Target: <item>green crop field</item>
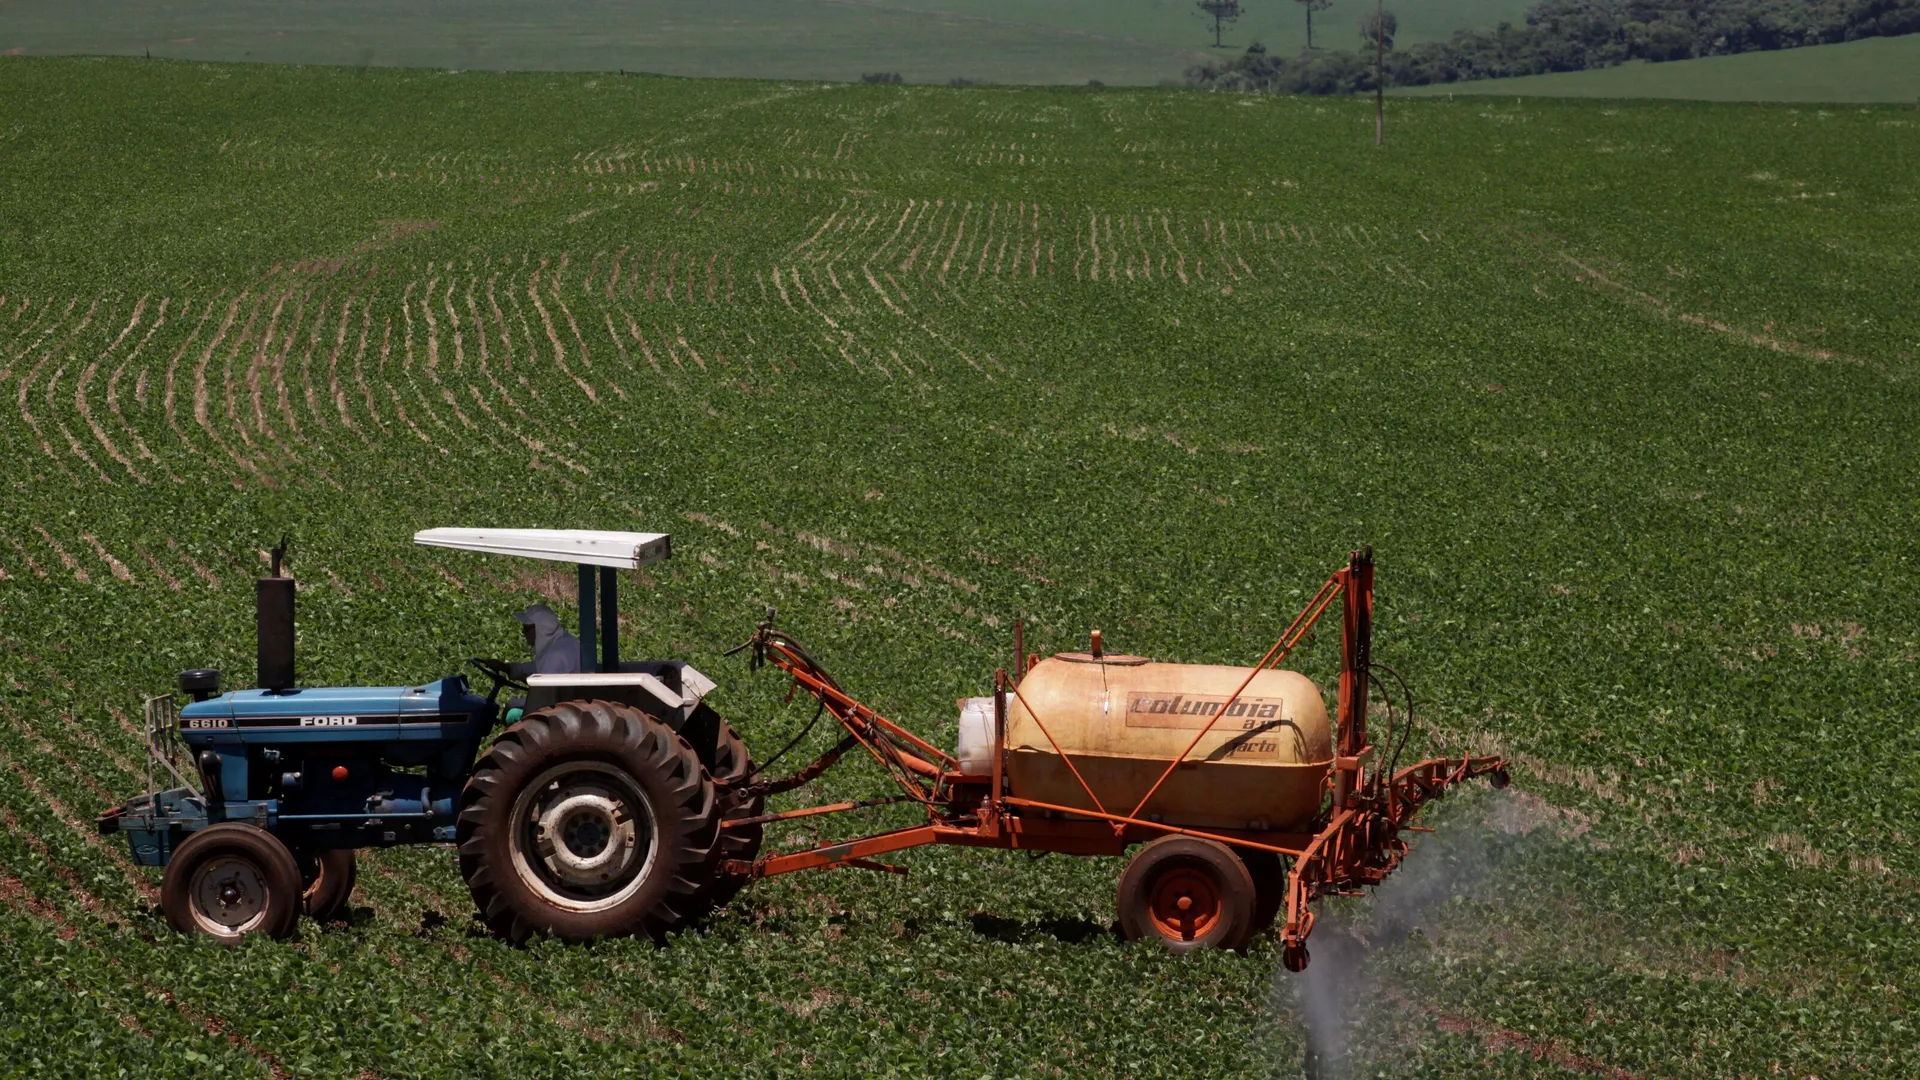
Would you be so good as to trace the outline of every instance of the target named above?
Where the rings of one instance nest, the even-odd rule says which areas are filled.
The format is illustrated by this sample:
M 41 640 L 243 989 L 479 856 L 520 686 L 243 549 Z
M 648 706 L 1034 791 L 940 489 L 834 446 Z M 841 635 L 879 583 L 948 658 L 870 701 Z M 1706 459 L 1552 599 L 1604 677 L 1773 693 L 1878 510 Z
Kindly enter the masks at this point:
M 1662 63 L 1633 63 L 1614 68 L 1407 88 L 1397 92 L 1412 95 L 1474 94 L 1500 96 L 1607 98 L 1669 98 L 1718 101 L 1920 104 L 1920 34 L 1768 52 L 1759 52 Z
M 140 55 L 208 60 L 496 69 L 635 70 L 673 75 L 848 80 L 869 72 L 898 72 L 911 82 L 945 82 L 956 78 L 1027 84 L 1085 83 L 1148 84 L 1180 79 L 1185 69 L 1208 58 L 1213 37 L 1191 0 L 735 0 L 722 4 L 699 0 L 470 0 L 454 5 L 426 0 L 184 0 L 160 5 L 134 0 L 104 0 L 81 7 L 51 0 L 10 0 L 0 24 L 0 51 Z M 1402 42 L 1444 39 L 1459 29 L 1520 20 L 1528 0 L 1430 0 L 1400 13 Z M 1294 0 L 1250 0 L 1223 40 L 1236 51 L 1256 40 L 1290 56 L 1306 45 L 1306 14 Z M 1314 17 L 1316 46 L 1352 49 L 1371 0 L 1338 0 Z
M 1371 103 L 1140 89 L 973 89 L 27 58 L 0 67 L 0 1071 L 19 1076 L 1300 1076 L 1310 1029 L 1334 1076 L 1899 1077 L 1916 1057 L 1920 576 L 1920 312 L 1920 122 L 1911 109 L 1407 98 L 1390 104 L 1388 147 L 1374 148 Z M 1173 660 L 1249 663 L 1351 546 L 1374 544 L 1381 568 L 1376 653 L 1417 688 L 1418 751 L 1508 753 L 1515 786 L 1450 798 L 1380 896 L 1328 902 L 1305 977 L 1283 974 L 1276 946 L 1176 958 L 1113 933 L 1116 861 L 930 849 L 899 856 L 910 877 L 840 871 L 773 878 L 663 949 L 638 941 L 514 948 L 484 933 L 447 848 L 365 851 L 350 920 L 229 951 L 177 937 L 155 912 L 157 880 L 90 819 L 141 788 L 140 701 L 197 664 L 253 677 L 251 578 L 284 532 L 300 590 L 300 672 L 308 684 L 418 682 L 521 647 L 509 612 L 566 584 L 521 564 L 410 545 L 412 531 L 441 524 L 632 528 L 672 532 L 675 557 L 627 582 L 628 650 L 689 659 L 720 682 L 713 699 L 764 755 L 810 717 L 773 675 L 721 657 L 771 604 L 850 691 L 937 741 L 955 737 L 955 697 L 984 691 L 1023 614 L 1036 650 L 1079 648 L 1096 625 L 1113 647 Z M 851 765 L 775 805 L 886 793 L 878 770 Z M 903 821 L 885 810 L 775 835 L 776 850 Z M 1338 659 L 1326 633 L 1296 663 L 1328 686 Z

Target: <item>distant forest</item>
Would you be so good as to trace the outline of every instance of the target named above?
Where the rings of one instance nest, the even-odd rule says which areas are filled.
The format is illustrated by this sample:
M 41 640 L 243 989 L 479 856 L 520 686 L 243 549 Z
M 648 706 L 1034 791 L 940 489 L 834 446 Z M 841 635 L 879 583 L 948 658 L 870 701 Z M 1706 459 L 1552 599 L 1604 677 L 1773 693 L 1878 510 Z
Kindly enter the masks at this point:
M 1390 11 L 1385 21 L 1385 80 L 1388 86 L 1423 85 L 1610 67 L 1632 60 L 1661 61 L 1798 47 L 1920 32 L 1920 0 L 1541 0 L 1528 9 L 1523 26 L 1504 23 L 1494 30 L 1462 30 L 1444 42 L 1423 42 L 1404 49 L 1393 49 L 1394 20 Z M 1342 94 L 1375 89 L 1375 40 L 1370 18 L 1357 51 L 1309 50 L 1290 60 L 1271 54 L 1257 42 L 1239 57 L 1197 66 L 1187 72 L 1188 85 L 1213 89 L 1310 94 Z

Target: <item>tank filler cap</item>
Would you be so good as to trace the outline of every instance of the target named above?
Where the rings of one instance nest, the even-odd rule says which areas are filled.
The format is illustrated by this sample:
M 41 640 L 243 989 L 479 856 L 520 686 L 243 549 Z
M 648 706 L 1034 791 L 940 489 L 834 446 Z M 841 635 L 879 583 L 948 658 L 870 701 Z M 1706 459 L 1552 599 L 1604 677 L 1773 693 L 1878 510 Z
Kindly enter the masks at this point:
M 1091 652 L 1070 652 L 1053 654 L 1052 659 L 1072 663 L 1087 663 L 1114 666 L 1137 666 L 1153 662 L 1151 658 L 1125 654 L 1107 653 L 1095 654 Z

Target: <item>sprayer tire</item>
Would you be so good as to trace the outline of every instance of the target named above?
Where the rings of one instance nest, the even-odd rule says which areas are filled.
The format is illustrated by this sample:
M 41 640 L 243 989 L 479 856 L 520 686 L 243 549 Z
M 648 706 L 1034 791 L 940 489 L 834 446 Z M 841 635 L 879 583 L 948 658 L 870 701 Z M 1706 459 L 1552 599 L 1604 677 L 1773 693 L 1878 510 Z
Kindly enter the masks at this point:
M 294 853 L 303 879 L 302 907 L 306 914 L 321 923 L 338 918 L 345 909 L 357 879 L 356 859 L 352 849 L 329 849 L 317 851 L 298 851 Z
M 708 767 L 717 785 L 744 780 L 752 771 L 752 759 L 744 742 L 726 720 L 719 719 L 712 760 Z M 764 826 L 753 825 L 741 829 L 721 828 L 718 843 L 718 860 L 750 862 L 757 858 L 764 836 Z M 724 907 L 752 881 L 745 875 L 723 873 L 717 869 L 706 887 L 703 898 L 712 909 Z M 757 816 L 764 812 L 764 797 L 757 796 L 725 810 L 722 820 L 731 821 Z
M 261 934 L 274 938 L 288 938 L 294 934 L 301 909 L 301 875 L 295 859 L 284 843 L 266 830 L 250 825 L 232 822 L 215 824 L 194 832 L 172 852 L 163 879 L 160 905 L 169 925 L 183 933 L 201 935 L 229 946 L 238 944 L 244 937 Z
M 1130 861 L 1117 886 L 1117 909 L 1124 936 L 1129 940 L 1155 940 L 1174 953 L 1203 948 L 1242 949 L 1254 934 L 1255 886 L 1245 863 L 1227 845 L 1195 837 L 1168 835 L 1144 845 Z
M 462 795 L 455 836 L 460 868 L 483 919 L 494 931 L 515 944 L 543 934 L 571 942 L 643 934 L 659 941 L 698 918 L 717 855 L 718 818 L 713 782 L 692 746 L 673 730 L 632 706 L 598 700 L 564 702 L 531 713 L 502 733 L 476 765 Z
M 1283 859 L 1277 853 L 1236 847 L 1235 852 L 1246 866 L 1254 885 L 1255 899 L 1252 933 L 1255 937 L 1263 933 L 1273 925 L 1284 902 L 1287 884 L 1287 868 Z

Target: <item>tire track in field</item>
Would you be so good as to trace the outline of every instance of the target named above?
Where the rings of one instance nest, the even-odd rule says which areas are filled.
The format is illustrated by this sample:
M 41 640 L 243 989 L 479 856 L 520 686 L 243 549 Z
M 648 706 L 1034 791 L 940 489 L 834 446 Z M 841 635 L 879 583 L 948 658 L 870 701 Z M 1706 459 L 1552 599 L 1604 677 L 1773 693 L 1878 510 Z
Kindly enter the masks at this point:
M 315 427 L 317 433 L 324 433 L 327 427 L 326 414 L 320 407 L 313 380 L 313 363 L 316 350 L 320 348 L 328 327 L 328 317 L 334 297 L 330 294 L 322 297 L 299 362 L 300 401 L 305 405 L 309 423 Z M 290 389 L 283 381 L 280 396 L 281 408 L 290 427 L 299 433 L 299 422 L 289 401 Z
M 585 467 L 553 451 L 547 444 L 553 437 L 535 417 L 529 415 L 494 374 L 489 364 L 488 336 L 473 293 L 477 279 L 470 279 L 465 300 L 474 323 L 478 345 L 478 368 L 498 398 L 519 417 L 521 426 L 541 434 L 542 438 L 536 439 L 502 422 L 503 427 L 513 432 L 537 457 L 543 453 L 584 476 L 589 473 Z M 510 363 L 512 351 L 511 335 L 495 296 L 496 273 L 489 277 L 486 288 L 487 305 Z M 483 409 L 487 407 L 478 387 L 469 385 L 470 392 Z
M 555 365 L 568 376 L 587 398 L 590 404 L 598 405 L 598 395 L 591 385 L 574 372 L 566 363 L 565 349 L 555 328 L 550 314 L 540 299 L 538 284 L 540 273 L 549 263 L 544 257 L 529 279 L 526 292 L 541 322 L 553 352 Z
M 1384 231 L 1358 222 L 1320 228 L 1276 221 L 1258 221 L 1211 210 L 1185 211 L 1083 207 L 1073 211 L 1023 200 L 970 201 L 909 197 L 894 216 L 878 212 L 897 201 L 886 197 L 870 200 L 845 198 L 806 224 L 804 236 L 788 251 L 787 258 L 817 265 L 856 261 L 869 268 L 878 266 L 933 287 L 935 298 L 966 304 L 963 296 L 940 293 L 958 284 L 1039 279 L 1069 272 L 1078 281 L 1109 283 L 1223 285 L 1260 280 L 1269 268 L 1284 268 L 1283 258 L 1270 253 L 1337 246 L 1362 251 L 1379 247 Z M 1057 264 L 1062 240 L 1073 257 L 1070 264 Z
M 221 450 L 236 465 L 253 474 L 270 487 L 277 487 L 251 460 L 240 455 L 221 438 L 210 419 L 210 393 L 207 370 L 215 353 L 225 341 L 242 305 L 252 296 L 253 300 L 247 322 L 228 352 L 229 359 L 245 344 L 259 315 L 264 297 L 244 289 L 235 295 L 220 325 L 200 354 L 194 367 L 192 391 L 192 414 L 195 422 L 213 445 Z M 241 485 L 240 478 L 233 476 L 230 481 L 237 487 Z
M 275 349 L 276 333 L 287 347 L 297 335 L 312 288 L 296 281 L 288 284 L 277 299 L 267 325 L 249 359 L 244 382 L 247 390 L 252 420 L 251 426 L 233 407 L 234 382 L 228 380 L 227 395 L 230 415 L 235 427 L 252 450 L 252 434 L 258 434 L 264 442 L 273 438 L 268 424 L 264 401 L 263 375 L 276 364 L 279 354 Z M 280 334 L 280 321 L 289 297 L 296 298 L 291 325 Z
M 367 348 L 369 343 L 373 311 L 379 295 L 377 287 L 363 310 L 363 319 L 353 364 L 354 381 L 360 392 L 369 418 L 382 434 L 389 430 L 385 419 L 380 413 L 365 370 Z M 380 343 L 377 357 L 382 365 L 390 344 L 391 318 L 383 318 Z M 351 419 L 343 403 L 342 407 L 343 421 L 351 424 Z
M 571 310 L 557 286 L 553 292 L 553 298 L 567 323 L 571 334 L 579 349 L 583 368 L 591 370 L 592 364 L 591 352 Z M 626 392 L 615 379 L 608 379 L 607 384 L 623 401 L 629 399 Z M 710 277 L 709 288 L 711 290 L 713 283 Z M 690 268 L 692 264 L 691 257 L 689 263 Z
M 489 430 L 482 429 L 460 407 L 457 398 L 440 378 L 440 352 L 438 322 L 433 310 L 433 301 L 440 279 L 429 279 L 420 303 L 427 331 L 427 351 L 425 369 L 429 379 L 457 420 L 471 432 L 482 437 L 497 450 L 506 450 Z M 455 349 L 455 372 L 459 370 L 463 362 L 463 348 L 458 318 L 450 302 L 455 283 L 449 278 L 443 300 Z
M 87 365 L 76 381 L 74 396 L 75 409 L 101 447 L 139 483 L 144 484 L 148 481 L 114 443 L 94 416 L 87 398 L 87 390 L 100 368 L 134 329 L 140 325 L 151 294 L 145 294 L 136 303 L 127 324 L 99 355 Z
M 1676 322 L 1707 330 L 1754 347 L 1818 363 L 1842 363 L 1869 369 L 1894 381 L 1904 381 L 1909 376 L 1879 360 L 1821 348 L 1771 333 L 1771 325 L 1766 333 L 1734 325 L 1709 316 L 1683 310 L 1678 305 L 1615 279 L 1591 263 L 1599 260 L 1583 260 L 1570 251 L 1559 250 L 1553 253 L 1574 271 L 1574 280 L 1603 292 L 1622 297 L 1632 306 Z
M 456 373 L 465 373 L 465 345 L 461 318 L 453 303 L 453 295 L 457 284 L 450 278 L 442 299 L 454 345 L 454 369 Z M 518 433 L 498 417 L 472 383 L 468 382 L 464 385 L 490 422 L 511 436 L 518 437 Z M 475 281 L 468 277 L 464 299 L 477 333 L 476 342 L 483 355 L 485 348 L 484 328 L 479 319 L 472 291 Z M 491 429 L 481 431 L 490 444 L 504 453 L 508 448 L 492 435 Z M 459 410 L 452 392 L 441 386 L 441 391 L 460 416 Z M 477 362 L 477 366 L 485 364 L 483 360 Z
M 180 362 L 198 341 L 209 319 L 218 308 L 225 293 L 218 293 L 203 305 L 201 316 L 190 333 L 182 341 L 166 365 L 162 401 L 163 414 L 180 445 L 196 457 L 201 452 L 192 443 L 180 423 L 176 405 L 177 394 L 176 377 Z M 224 327 L 230 325 L 238 309 L 237 301 L 230 309 L 219 332 L 224 333 Z
M 401 299 L 401 313 L 403 321 L 403 347 L 401 369 L 405 382 L 405 389 L 410 390 L 420 412 L 427 421 L 447 434 L 450 439 L 457 440 L 457 436 L 430 401 L 415 374 L 414 327 L 412 298 L 415 288 L 420 286 L 420 281 L 414 280 L 408 282 Z M 393 381 L 389 379 L 387 388 L 390 396 L 399 408 L 400 393 L 395 389 Z M 422 292 L 430 292 L 435 282 L 430 280 Z M 428 342 L 437 353 L 437 337 Z M 437 356 L 430 354 L 429 358 L 437 367 Z M 443 453 L 448 453 L 446 447 L 440 447 Z M 431 321 L 430 308 L 426 314 Z
M 45 323 L 56 301 L 49 296 L 36 320 L 20 330 L 16 335 L 15 341 L 30 338 L 29 342 L 15 351 L 0 368 L 0 383 L 9 378 L 22 358 L 37 350 L 46 339 L 58 330 L 64 320 L 69 317 L 80 300 L 77 296 L 72 298 L 58 319 L 51 323 Z M 41 330 L 37 336 L 32 333 L 36 328 Z
M 60 413 L 60 403 L 55 400 L 61 379 L 66 373 L 67 365 L 62 362 L 48 377 L 43 394 L 49 417 L 68 445 L 69 452 L 89 467 L 102 482 L 112 487 L 116 483 L 87 452 L 81 440 L 77 438 Z M 69 352 L 68 360 L 74 359 Z
M 371 445 L 373 439 L 354 422 L 339 375 L 339 362 L 353 328 L 352 314 L 356 295 L 350 294 L 343 302 L 334 341 L 327 358 L 327 387 L 328 401 L 337 412 L 341 426 L 359 437 L 364 444 Z M 370 317 L 370 309 L 363 305 L 358 344 L 359 354 L 364 352 Z M 324 411 L 315 405 L 315 422 L 324 425 Z
M 279 414 L 285 421 L 287 439 L 303 446 L 312 446 L 301 430 L 291 405 L 290 391 L 286 378 L 286 364 L 299 338 L 308 303 L 314 300 L 316 289 L 310 284 L 300 289 L 300 298 L 292 324 L 282 336 L 282 344 L 272 360 L 268 379 Z M 253 395 L 253 409 L 258 430 L 264 437 L 273 438 L 262 404 L 258 372 L 250 370 L 249 376 Z M 317 312 L 316 320 L 308 335 L 308 350 L 306 355 L 310 357 L 311 350 L 325 312 L 326 297 L 323 293 L 316 304 Z
M 395 381 L 390 375 L 392 315 L 384 315 L 382 337 L 378 361 L 377 382 L 386 392 L 398 420 L 424 444 L 439 450 L 443 456 L 449 452 L 443 447 L 436 447 L 431 438 L 409 417 L 394 385 Z M 410 281 L 400 300 L 400 306 L 403 323 L 403 362 L 410 366 L 411 332 L 410 297 L 416 283 Z M 369 393 L 369 406 L 373 407 L 374 397 Z
M 160 469 L 175 484 L 183 483 L 182 479 L 158 459 L 122 410 L 119 398 L 119 385 L 126 370 L 138 360 L 154 337 L 166 324 L 172 297 L 163 297 L 153 322 L 132 351 L 117 364 L 107 383 L 106 398 L 110 412 L 114 415 L 117 425 L 133 447 L 136 456 Z M 148 385 L 147 366 L 142 363 L 136 376 L 134 396 L 136 406 L 145 408 Z M 191 305 L 191 299 L 183 299 L 178 313 L 181 318 L 186 317 Z
M 261 293 L 261 301 L 222 362 L 219 372 L 221 388 L 220 401 L 224 408 L 222 425 L 235 433 L 246 452 L 235 457 L 271 487 L 280 486 L 264 471 L 269 459 L 263 448 L 256 443 L 239 402 L 238 392 L 244 383 L 250 381 L 254 407 L 258 410 L 258 370 L 271 344 L 288 300 L 299 287 L 291 282 L 277 293 L 257 338 L 255 334 L 261 307 L 269 293 Z M 244 350 L 247 354 L 249 378 L 244 380 L 237 376 L 235 366 Z
M 102 300 L 96 297 L 90 305 L 86 314 L 60 344 L 41 349 L 49 335 L 44 335 L 37 341 L 33 351 L 39 353 L 39 358 L 20 379 L 16 399 L 18 410 L 40 448 L 64 476 L 77 483 L 78 479 L 49 443 L 28 403 L 34 381 L 44 368 L 73 343 L 91 322 Z

